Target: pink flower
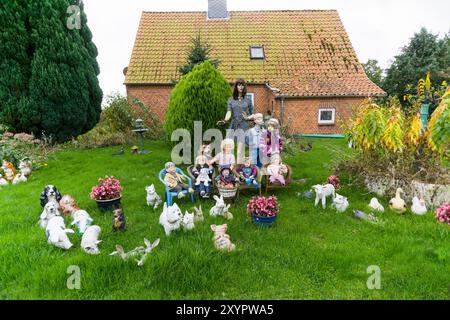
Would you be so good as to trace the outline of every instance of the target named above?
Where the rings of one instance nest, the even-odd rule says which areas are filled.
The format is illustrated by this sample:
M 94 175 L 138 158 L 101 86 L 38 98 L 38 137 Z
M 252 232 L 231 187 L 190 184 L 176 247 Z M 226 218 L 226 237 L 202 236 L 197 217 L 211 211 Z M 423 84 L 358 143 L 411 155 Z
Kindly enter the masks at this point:
M 113 176 L 109 177 L 107 175 L 104 179 L 100 178 L 98 180 L 98 185 L 93 187 L 91 191 L 90 197 L 95 200 L 105 200 L 114 199 L 120 197 L 120 193 L 122 189 L 119 181 Z

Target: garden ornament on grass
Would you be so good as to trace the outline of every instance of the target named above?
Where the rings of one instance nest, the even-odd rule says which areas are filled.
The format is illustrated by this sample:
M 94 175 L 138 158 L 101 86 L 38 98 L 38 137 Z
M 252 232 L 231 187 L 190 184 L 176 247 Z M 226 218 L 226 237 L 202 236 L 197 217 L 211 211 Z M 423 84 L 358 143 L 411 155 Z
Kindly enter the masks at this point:
M 134 249 L 126 253 L 121 245 L 116 245 L 116 251 L 112 252 L 109 256 L 118 256 L 122 258 L 122 260 L 126 261 L 130 258 L 136 258 L 135 261 L 136 261 L 138 266 L 143 266 L 146 260 L 148 255 L 155 247 L 159 245 L 160 240 L 159 238 L 155 240 L 153 244 L 148 240 L 144 238 L 145 247 L 141 246 L 137 247 Z
M 146 197 L 147 205 L 148 206 L 153 206 L 153 209 L 157 209 L 158 207 L 162 202 L 161 197 L 157 194 L 155 189 L 154 184 L 151 185 L 146 187 L 145 189 L 147 193 L 147 199 Z
M 91 224 L 92 224 L 93 220 L 88 213 L 84 210 L 78 209 L 72 213 L 73 223 L 72 221 L 71 226 L 75 225 L 77 227 L 79 235 L 83 235 Z
M 193 189 L 189 187 L 189 185 L 185 183 L 187 177 L 181 174 L 177 173 L 177 168 L 173 162 L 167 162 L 165 165 L 166 175 L 165 173 L 164 180 L 165 184 L 170 188 L 169 191 L 177 193 L 179 199 L 185 196 L 183 192 L 185 189 L 190 193 L 194 193 Z
M 252 185 L 256 188 L 260 187 L 259 186 L 258 182 L 256 181 L 257 173 L 257 169 L 255 165 L 252 165 L 251 160 L 250 158 L 245 158 L 244 161 L 244 165 L 239 167 L 236 171 L 237 172 L 240 183 L 244 183 L 248 186 Z
M 5 160 L 3 160 L 2 163 L 2 167 L 1 167 L 3 170 L 5 175 L 5 179 L 9 182 L 11 182 L 13 181 L 15 176 L 16 176 L 17 171 L 13 164 L 12 163 Z
M 384 212 L 384 208 L 381 204 L 376 197 L 373 197 L 370 202 L 368 206 L 372 209 L 380 212 Z
M 112 225 L 113 231 L 125 231 L 126 229 L 126 220 L 124 215 L 123 208 L 117 205 L 114 205 L 113 208 L 113 223 Z
M 2 186 L 6 186 L 10 184 L 8 182 L 0 173 L 0 187 Z
M 180 229 L 183 216 L 180 209 L 176 203 L 175 203 L 171 206 L 168 207 L 166 201 L 164 204 L 163 211 L 160 216 L 159 222 L 164 228 L 167 237 L 168 236 L 172 233 L 170 232 Z
M 81 246 L 85 252 L 89 254 L 96 255 L 100 254 L 100 249 L 99 251 L 98 245 L 103 241 L 98 239 L 99 236 L 101 232 L 101 228 L 96 225 L 92 225 L 94 226 L 89 226 L 84 233 L 82 237 L 81 244 Z
M 62 197 L 58 189 L 53 185 L 47 185 L 41 193 L 40 198 L 40 203 L 42 207 L 44 207 L 46 203 L 51 202 L 51 201 L 55 202 L 59 205 L 59 201 L 60 201 Z
M 220 196 L 220 198 L 216 195 L 213 197 L 216 202 L 215 206 L 210 209 L 210 215 L 213 216 L 222 216 L 227 219 L 229 220 L 233 219 L 233 216 L 231 212 L 229 212 L 230 204 L 227 205 L 225 204 L 223 196 Z
M 76 211 L 81 209 L 76 205 L 76 201 L 75 200 L 72 196 L 68 195 L 64 195 L 59 202 L 59 207 L 63 214 L 70 215 L 71 215 Z
M 47 227 L 49 221 L 53 218 L 60 215 L 58 208 L 58 206 L 56 202 L 51 201 L 47 203 L 44 207 L 43 211 L 40 216 L 39 226 L 44 229 Z
M 315 202 L 315 206 L 317 206 L 319 202 L 320 201 L 321 201 L 323 209 L 327 208 L 326 207 L 326 198 L 330 196 L 331 196 L 332 201 L 334 200 L 335 196 L 335 189 L 333 185 L 331 184 L 327 184 L 325 185 L 315 185 L 311 188 L 315 191 L 316 195 Z
M 31 165 L 29 161 L 29 160 L 24 159 L 20 161 L 19 165 L 19 169 L 22 175 L 23 174 L 26 178 L 30 177 L 32 172 Z
M 214 171 L 212 167 L 206 163 L 208 162 L 206 155 L 200 155 L 196 158 L 196 162 L 194 168 L 192 169 L 192 173 L 195 179 L 195 183 L 194 184 L 197 191 L 200 196 L 205 198 L 208 197 L 211 189 L 212 176 Z
M 377 217 L 372 214 L 367 214 L 359 210 L 353 210 L 353 212 L 356 218 L 363 220 L 366 220 L 372 223 L 381 223 L 381 222 Z
M 404 192 L 403 191 L 401 188 L 397 188 L 396 192 L 396 196 L 389 201 L 389 207 L 396 212 L 400 214 L 403 214 L 406 210 L 406 205 L 405 201 L 401 198 L 400 194 Z
M 194 223 L 203 222 L 204 220 L 204 218 L 202 208 L 200 204 L 199 208 L 195 207 L 194 208 Z
M 336 194 L 336 196 L 333 201 L 332 206 L 333 207 L 339 212 L 341 212 L 341 213 L 346 211 L 349 205 L 348 199 L 342 195 Z
M 213 239 L 215 248 L 219 250 L 225 250 L 229 252 L 235 250 L 235 245 L 231 242 L 230 237 L 227 233 L 226 235 L 227 228 L 227 224 L 222 224 L 224 225 L 210 225 L 211 229 L 214 233 L 214 235 Z
M 69 233 L 74 233 L 73 229 L 66 229 L 64 222 L 64 219 L 60 216 L 55 216 L 49 220 L 45 230 L 48 241 L 48 243 L 60 248 L 67 250 L 73 246 L 69 239 L 67 235 Z
M 27 180 L 27 177 L 21 172 L 15 176 L 12 182 L 12 184 L 15 184 L 13 185 L 23 182 L 27 182 L 28 178 Z
M 192 230 L 195 228 L 194 219 L 194 213 L 190 213 L 186 211 L 181 222 L 181 225 L 184 231 L 187 231 Z
M 427 210 L 425 202 L 423 198 L 421 196 L 420 200 L 416 195 L 414 198 L 413 196 L 411 210 L 414 214 L 421 215 L 425 215 L 427 212 Z

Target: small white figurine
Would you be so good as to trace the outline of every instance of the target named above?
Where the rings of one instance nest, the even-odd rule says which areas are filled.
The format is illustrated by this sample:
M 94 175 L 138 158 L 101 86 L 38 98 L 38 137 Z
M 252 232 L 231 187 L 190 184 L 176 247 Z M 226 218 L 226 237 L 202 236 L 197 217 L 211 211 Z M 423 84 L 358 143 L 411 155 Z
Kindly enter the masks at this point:
M 64 219 L 60 216 L 55 216 L 49 220 L 45 230 L 48 241 L 48 243 L 60 248 L 67 250 L 71 248 L 72 244 L 69 239 L 67 235 L 69 233 L 74 233 L 73 229 L 66 229 L 64 222 Z
M 153 244 L 148 240 L 144 238 L 144 242 L 146 247 L 140 246 L 126 253 L 125 252 L 122 246 L 118 245 L 116 245 L 116 251 L 113 252 L 109 255 L 114 256 L 118 256 L 122 258 L 122 260 L 126 261 L 127 260 L 131 257 L 136 257 L 140 256 L 139 259 L 140 260 L 136 259 L 134 260 L 136 261 L 138 266 L 143 266 L 146 260 L 149 253 L 159 244 L 160 240 L 159 238 L 155 240 Z
M 157 209 L 158 207 L 162 202 L 161 197 L 157 194 L 153 183 L 151 186 L 147 186 L 145 189 L 147 193 L 147 198 L 146 198 L 148 207 L 149 206 L 152 205 L 153 207 L 153 209 Z
M 194 213 L 190 213 L 186 211 L 181 223 L 183 230 L 188 231 L 188 230 L 192 230 L 195 228 L 194 219 Z
M 31 165 L 29 161 L 27 160 L 21 160 L 19 164 L 19 169 L 21 173 L 22 174 L 26 177 L 28 178 L 31 174 Z
M 93 220 L 88 213 L 84 210 L 79 209 L 72 213 L 73 223 L 72 221 L 71 226 L 76 225 L 78 229 L 80 235 L 84 234 L 88 227 L 92 224 Z
M 81 244 L 81 246 L 86 253 L 96 255 L 100 254 L 100 249 L 99 251 L 98 246 L 102 241 L 103 240 L 98 240 L 98 238 L 101 232 L 101 228 L 96 225 L 92 225 L 94 226 L 89 226 L 84 233 L 82 237 Z
M 403 214 L 406 210 L 406 205 L 405 201 L 401 198 L 400 194 L 404 191 L 400 188 L 399 187 L 396 191 L 396 196 L 390 200 L 389 205 L 390 208 L 400 214 Z
M 0 173 L 0 187 L 3 186 L 7 186 L 8 184 L 7 180 L 3 178 L 3 177 Z
M 60 215 L 59 211 L 58 210 L 58 206 L 56 202 L 48 202 L 44 207 L 43 211 L 40 216 L 40 220 L 39 223 L 41 228 L 46 229 L 48 222 L 53 218 Z
M 319 202 L 320 201 L 321 201 L 323 209 L 327 208 L 326 207 L 326 197 L 331 196 L 332 200 L 333 201 L 335 197 L 335 189 L 333 185 L 331 184 L 328 184 L 324 185 L 315 185 L 311 188 L 315 191 L 316 195 L 315 202 L 315 206 L 317 206 Z
M 421 215 L 422 215 L 426 214 L 427 210 L 424 199 L 423 198 L 419 199 L 416 195 L 414 198 L 413 196 L 411 210 L 414 214 Z
M 384 212 L 384 208 L 381 204 L 376 197 L 373 197 L 370 202 L 369 205 L 370 208 L 377 211 L 382 212 Z
M 233 219 L 233 216 L 231 212 L 229 212 L 230 204 L 226 205 L 225 203 L 222 194 L 219 199 L 219 197 L 215 195 L 213 198 L 217 201 L 216 202 L 215 206 L 210 209 L 210 215 L 213 216 L 222 216 L 229 220 Z
M 216 248 L 216 249 L 221 250 L 225 250 L 229 252 L 235 250 L 235 245 L 231 242 L 230 237 L 227 233 L 226 235 L 227 228 L 227 224 L 222 224 L 224 225 L 210 225 L 211 229 L 214 233 L 213 241 Z
M 194 214 L 195 212 L 194 219 L 194 223 L 203 222 L 204 220 L 204 218 L 202 208 L 200 204 L 199 208 L 195 207 L 194 208 Z
M 348 199 L 342 195 L 336 194 L 336 196 L 334 200 L 333 199 L 332 207 L 336 208 L 337 211 L 342 213 L 346 211 L 349 205 Z
M 180 229 L 183 216 L 180 209 L 176 203 L 175 203 L 171 206 L 168 207 L 166 201 L 164 204 L 163 211 L 160 216 L 159 222 L 164 228 L 166 235 L 169 236 L 172 231 Z

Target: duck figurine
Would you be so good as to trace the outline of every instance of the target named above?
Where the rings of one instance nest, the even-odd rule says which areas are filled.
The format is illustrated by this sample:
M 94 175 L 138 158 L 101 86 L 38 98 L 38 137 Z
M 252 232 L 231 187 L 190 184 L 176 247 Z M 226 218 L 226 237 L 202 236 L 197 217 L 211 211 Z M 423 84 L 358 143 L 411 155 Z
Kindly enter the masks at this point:
M 423 197 L 420 198 L 420 199 L 416 196 L 412 199 L 412 203 L 411 210 L 414 214 L 421 215 L 422 215 L 426 214 L 427 210 Z
M 396 196 L 389 201 L 389 208 L 400 214 L 403 214 L 406 210 L 406 205 L 405 201 L 401 198 L 400 194 L 405 192 L 400 188 L 397 188 L 396 192 Z

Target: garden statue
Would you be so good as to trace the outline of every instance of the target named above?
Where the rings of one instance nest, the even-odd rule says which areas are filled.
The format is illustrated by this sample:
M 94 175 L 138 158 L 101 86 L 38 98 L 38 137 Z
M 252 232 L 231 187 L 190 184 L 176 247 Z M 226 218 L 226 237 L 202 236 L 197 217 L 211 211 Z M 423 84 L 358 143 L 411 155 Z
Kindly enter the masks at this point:
M 160 240 L 159 238 L 157 239 L 152 243 L 148 240 L 144 238 L 144 241 L 145 247 L 141 246 L 137 247 L 134 249 L 126 253 L 121 245 L 116 245 L 116 251 L 110 253 L 110 256 L 118 256 L 123 259 L 121 260 L 127 261 L 130 257 L 135 257 L 140 259 L 135 259 L 136 262 L 139 267 L 143 266 L 146 260 L 148 255 L 153 249 L 159 245 Z
M 280 183 L 281 185 L 285 185 L 285 180 L 284 176 L 288 171 L 287 166 L 283 164 L 282 165 L 281 159 L 279 154 L 273 154 L 271 158 L 271 162 L 270 163 L 267 167 L 266 172 L 269 177 L 270 184 L 271 183 Z
M 195 179 L 195 187 L 200 196 L 205 198 L 209 197 L 213 175 L 214 170 L 211 166 L 207 164 L 207 157 L 204 155 L 199 155 L 196 159 L 196 163 L 193 169 L 192 168 L 192 173 Z
M 181 227 L 182 225 L 183 230 L 188 231 L 188 230 L 192 230 L 195 228 L 194 219 L 194 213 L 190 213 L 187 211 L 186 211 L 181 222 Z
M 7 180 L 3 178 L 3 177 L 0 173 L 0 188 L 1 186 L 5 186 L 9 185 Z
M 99 226 L 95 225 L 91 226 L 89 226 L 84 233 L 82 237 L 81 244 L 81 246 L 85 252 L 89 254 L 96 255 L 100 254 L 100 252 L 98 248 L 98 246 L 102 241 L 103 240 L 98 240 L 99 234 L 100 236 L 101 229 Z
M 194 223 L 201 222 L 205 221 L 204 220 L 203 212 L 200 204 L 199 208 L 195 207 L 194 208 L 194 213 L 195 211 L 194 218 Z
M 147 206 L 153 205 L 153 209 L 157 209 L 158 207 L 162 202 L 162 201 L 161 197 L 157 194 L 153 183 L 151 186 L 147 186 L 145 189 L 147 194 L 146 200 L 147 202 Z
M 112 225 L 113 231 L 125 231 L 126 229 L 126 221 L 123 210 L 119 205 L 114 205 L 113 210 L 113 227 Z
M 250 116 L 249 115 L 249 119 L 254 121 L 254 127 L 249 130 L 247 134 L 251 163 L 258 166 L 260 169 L 262 166 L 260 155 L 260 142 L 262 134 L 265 133 L 265 129 L 261 128 L 264 122 L 263 116 L 261 113 L 257 113 Z
M 212 156 L 212 148 L 211 144 L 207 145 L 201 145 L 198 151 L 198 156 L 202 155 L 206 157 L 208 163 L 213 157 Z
M 260 149 L 262 153 L 263 159 L 263 164 L 267 164 L 270 163 L 270 159 L 273 154 L 279 154 L 282 152 L 284 143 L 280 134 L 280 126 L 278 120 L 273 118 L 266 122 L 267 130 L 261 135 L 260 144 Z
M 335 189 L 333 185 L 331 184 L 328 184 L 324 185 L 315 185 L 312 187 L 316 194 L 315 202 L 315 206 L 317 206 L 319 202 L 320 201 L 321 201 L 323 209 L 327 208 L 326 207 L 326 198 L 330 196 L 331 196 L 332 201 L 334 201 L 335 195 Z
M 224 167 L 229 167 L 232 171 L 234 167 L 236 162 L 236 161 L 235 157 L 233 153 L 234 149 L 234 141 L 231 139 L 224 139 L 221 143 L 221 152 L 217 154 L 214 158 L 213 158 L 207 163 L 211 166 L 215 164 L 216 163 L 218 163 L 220 169 Z
M 242 183 L 246 183 L 247 187 L 252 185 L 256 188 L 260 187 L 259 186 L 258 182 L 256 180 L 257 175 L 257 171 L 256 166 L 252 164 L 250 158 L 246 158 L 243 166 L 240 166 L 236 171 L 238 175 L 239 181 Z
M 163 211 L 160 216 L 159 221 L 159 222 L 164 228 L 167 237 L 168 236 L 172 233 L 170 232 L 180 229 L 183 216 L 180 209 L 176 203 L 175 203 L 171 206 L 168 207 L 166 201 L 164 204 Z
M 216 202 L 215 206 L 210 209 L 210 215 L 213 216 L 222 216 L 229 220 L 233 219 L 233 215 L 232 214 L 229 210 L 230 204 L 226 205 L 223 196 L 220 196 L 220 199 L 219 197 L 215 195 L 214 198 Z
M 349 205 L 348 199 L 342 195 L 336 194 L 336 196 L 334 200 L 333 199 L 332 207 L 334 207 L 338 212 L 342 212 L 341 213 L 346 211 Z
M 220 172 L 220 175 L 216 177 L 216 180 L 218 187 L 227 189 L 229 188 L 231 189 L 236 187 L 236 180 L 234 176 L 229 167 L 223 167 Z
M 75 225 L 78 229 L 78 233 L 79 235 L 83 235 L 89 226 L 92 224 L 93 220 L 87 212 L 78 208 L 78 209 L 73 212 L 72 213 L 73 223 L 72 221 L 71 225 Z
M 373 197 L 370 202 L 369 205 L 370 208 L 377 211 L 382 212 L 384 212 L 384 208 L 380 203 L 377 198 Z
M 51 201 L 46 204 L 40 216 L 40 220 L 39 223 L 41 228 L 46 229 L 47 226 L 49 221 L 56 216 L 59 216 L 60 214 L 58 210 L 58 206 L 56 202 Z
M 6 180 L 9 182 L 11 182 L 13 181 L 15 177 L 17 172 L 16 169 L 12 163 L 5 160 L 3 160 L 1 169 L 2 168 L 4 172 Z
M 58 189 L 53 185 L 47 185 L 41 193 L 40 196 L 40 203 L 43 208 L 47 202 L 56 202 L 59 208 L 59 201 L 60 201 L 62 197 Z
M 249 116 L 253 114 L 253 109 L 254 107 L 251 98 L 247 97 L 247 84 L 243 79 L 239 79 L 235 82 L 233 90 L 233 94 L 228 100 L 228 107 L 225 119 L 218 122 L 217 125 L 222 126 L 232 119 L 229 128 L 235 131 L 238 130 L 242 130 L 243 138 L 245 138 L 245 132 L 249 129 L 249 125 L 247 121 Z M 244 141 L 238 141 L 238 157 L 243 156 L 245 150 L 245 146 Z M 241 160 L 243 159 L 238 159 L 238 163 L 242 163 Z
M 235 245 L 231 242 L 230 237 L 227 233 L 226 235 L 227 228 L 227 224 L 222 224 L 224 225 L 211 225 L 211 229 L 214 233 L 213 241 L 216 248 L 216 249 L 221 250 L 225 250 L 229 252 L 235 250 Z
M 31 165 L 29 161 L 25 159 L 23 160 L 21 160 L 19 164 L 19 169 L 22 175 L 23 174 L 26 178 L 30 177 L 32 172 L 31 167 Z
M 400 194 L 404 192 L 403 191 L 401 188 L 397 188 L 396 192 L 396 196 L 389 201 L 389 207 L 393 210 L 400 214 L 403 214 L 406 210 L 406 205 L 405 201 L 401 198 Z
M 64 222 L 64 219 L 60 216 L 55 216 L 49 220 L 45 231 L 48 241 L 48 243 L 60 248 L 67 250 L 71 248 L 72 244 L 69 239 L 67 235 L 69 233 L 74 233 L 73 229 L 66 229 Z
M 166 174 L 164 178 L 164 181 L 169 188 L 169 192 L 174 192 L 178 194 L 178 198 L 180 198 L 184 197 L 183 189 L 184 190 L 188 190 L 189 193 L 193 193 L 195 191 L 191 188 L 190 188 L 188 184 L 184 183 L 186 179 L 186 177 L 176 172 L 176 167 L 174 163 L 172 162 L 167 162 L 165 165 Z
M 414 214 L 421 215 L 422 215 L 426 214 L 427 210 L 423 197 L 422 197 L 419 199 L 416 195 L 414 198 L 413 196 L 411 210 Z

